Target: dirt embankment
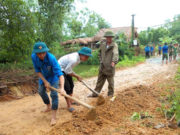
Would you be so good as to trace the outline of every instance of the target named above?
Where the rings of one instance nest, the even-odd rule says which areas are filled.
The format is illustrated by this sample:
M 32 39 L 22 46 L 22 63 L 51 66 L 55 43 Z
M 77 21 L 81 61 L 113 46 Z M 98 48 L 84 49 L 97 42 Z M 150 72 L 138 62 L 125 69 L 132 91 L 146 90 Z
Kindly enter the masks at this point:
M 158 86 L 155 85 L 151 86 L 145 86 L 139 85 L 125 90 L 117 95 L 115 101 L 110 101 L 107 97 L 105 104 L 100 106 L 96 106 L 97 118 L 93 121 L 87 120 L 86 115 L 88 112 L 88 110 L 83 110 L 77 113 L 73 114 L 72 120 L 64 123 L 58 124 L 48 133 L 48 135 L 125 135 L 142 135 L 140 134 L 147 135 L 165 135 L 163 134 L 172 135 L 177 135 L 180 133 L 180 129 L 172 129 L 167 127 L 158 129 L 153 128 L 157 124 L 162 123 L 166 124 L 167 122 L 163 116 L 163 115 L 156 111 L 156 108 L 162 106 L 159 100 L 161 95 L 165 91 Z M 147 113 L 153 117 L 151 118 L 147 118 L 137 121 L 132 121 L 130 118 L 133 112 L 149 112 Z M 95 101 L 93 104 L 95 105 Z
M 20 71 L 14 72 L 10 71 L 12 72 L 0 72 L 0 101 L 7 101 L 15 99 L 18 99 L 23 97 L 27 95 L 31 95 L 37 93 L 37 81 L 38 79 L 36 75 L 35 74 L 31 75 L 22 75 L 27 72 Z M 33 71 L 32 72 L 33 74 Z

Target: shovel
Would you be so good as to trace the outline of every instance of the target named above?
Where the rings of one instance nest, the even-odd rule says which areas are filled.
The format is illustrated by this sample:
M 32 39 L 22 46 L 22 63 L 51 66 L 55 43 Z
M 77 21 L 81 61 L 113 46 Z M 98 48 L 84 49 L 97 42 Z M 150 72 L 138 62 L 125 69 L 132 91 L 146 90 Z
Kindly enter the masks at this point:
M 55 91 L 63 95 L 63 96 L 72 100 L 87 108 L 90 109 L 90 110 L 87 115 L 87 119 L 92 120 L 94 120 L 96 117 L 96 112 L 95 107 L 92 106 L 84 102 L 83 102 L 76 98 L 68 95 L 64 93 L 60 93 L 61 92 L 57 89 L 51 86 L 50 85 L 50 89 Z
M 105 103 L 105 100 L 103 96 L 101 95 L 99 95 L 101 94 L 97 92 L 91 88 L 83 81 L 81 81 L 83 84 L 84 85 L 92 92 L 96 94 L 97 95 L 98 95 L 97 105 L 101 105 Z

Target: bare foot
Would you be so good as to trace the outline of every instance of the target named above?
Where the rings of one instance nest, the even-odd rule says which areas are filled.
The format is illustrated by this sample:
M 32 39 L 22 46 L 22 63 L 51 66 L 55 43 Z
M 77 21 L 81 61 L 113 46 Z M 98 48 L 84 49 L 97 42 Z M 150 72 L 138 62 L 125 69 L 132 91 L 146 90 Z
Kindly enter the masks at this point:
M 51 121 L 50 125 L 53 126 L 56 124 L 56 119 L 52 118 Z
M 41 112 L 50 112 L 52 110 L 50 108 L 46 108 L 46 109 Z
M 51 111 L 51 105 L 50 104 L 46 106 L 48 107 L 43 111 L 41 112 L 47 112 Z

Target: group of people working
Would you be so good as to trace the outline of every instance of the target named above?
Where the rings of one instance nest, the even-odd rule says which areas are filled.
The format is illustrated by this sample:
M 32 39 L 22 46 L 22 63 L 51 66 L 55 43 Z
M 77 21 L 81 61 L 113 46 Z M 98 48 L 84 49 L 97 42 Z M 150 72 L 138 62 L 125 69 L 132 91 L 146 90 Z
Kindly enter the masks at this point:
M 87 61 L 91 56 L 92 58 L 92 51 L 91 49 L 87 47 L 83 47 L 77 52 L 76 52 L 63 56 L 57 60 L 55 56 L 49 52 L 49 50 L 47 46 L 44 42 L 37 42 L 34 46 L 32 54 L 32 60 L 34 67 L 35 71 L 37 74 L 39 78 L 39 85 L 38 92 L 46 106 L 46 110 L 44 112 L 52 111 L 51 125 L 55 125 L 56 123 L 56 115 L 58 107 L 59 102 L 58 98 L 58 94 L 55 90 L 51 90 L 50 95 L 52 100 L 51 104 L 48 96 L 47 91 L 51 86 L 60 90 L 58 91 L 60 92 L 62 96 L 64 92 L 69 95 L 73 97 L 73 91 L 74 85 L 72 76 L 73 77 L 75 77 L 78 81 L 82 82 L 82 77 L 77 74 L 73 71 L 73 68 L 81 62 Z M 110 31 L 107 31 L 104 36 L 106 40 L 101 41 L 99 51 L 99 58 L 100 62 L 99 71 L 98 77 L 95 89 L 98 93 L 100 93 L 103 86 L 106 80 L 107 80 L 109 84 L 108 89 L 108 96 L 112 97 L 114 94 L 114 84 L 115 66 L 118 62 L 119 57 L 117 44 L 113 41 L 114 33 Z M 72 104 L 76 104 L 74 102 L 67 98 L 65 98 L 67 104 L 68 112 L 72 112 L 76 110 L 72 107 Z M 88 96 L 91 97 L 95 97 L 99 96 L 94 93 Z
M 162 65 L 164 62 L 164 60 L 166 60 L 166 64 L 168 64 L 168 59 L 169 61 L 170 62 L 174 62 L 172 61 L 176 62 L 176 59 L 178 51 L 178 44 L 172 44 L 172 43 L 169 45 L 166 43 L 165 42 L 163 46 L 159 45 L 158 48 L 158 54 L 160 57 L 162 53 Z M 144 49 L 145 51 L 145 57 L 148 58 L 150 57 L 150 52 L 152 57 L 153 55 L 153 53 L 155 49 L 154 49 L 155 47 L 147 45 Z

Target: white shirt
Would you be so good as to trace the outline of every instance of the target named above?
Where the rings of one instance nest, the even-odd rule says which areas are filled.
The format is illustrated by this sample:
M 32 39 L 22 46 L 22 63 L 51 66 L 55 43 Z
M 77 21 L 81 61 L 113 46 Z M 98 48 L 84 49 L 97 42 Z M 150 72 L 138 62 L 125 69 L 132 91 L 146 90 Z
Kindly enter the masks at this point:
M 72 71 L 73 67 L 74 67 L 80 63 L 80 57 L 78 53 L 79 52 L 74 52 L 76 53 L 72 53 L 64 56 L 59 59 L 58 62 L 60 66 L 62 71 L 63 71 L 67 74 L 69 74 L 73 73 L 73 69 Z
M 108 49 L 110 45 L 106 45 L 107 50 Z

